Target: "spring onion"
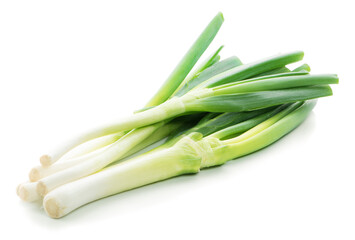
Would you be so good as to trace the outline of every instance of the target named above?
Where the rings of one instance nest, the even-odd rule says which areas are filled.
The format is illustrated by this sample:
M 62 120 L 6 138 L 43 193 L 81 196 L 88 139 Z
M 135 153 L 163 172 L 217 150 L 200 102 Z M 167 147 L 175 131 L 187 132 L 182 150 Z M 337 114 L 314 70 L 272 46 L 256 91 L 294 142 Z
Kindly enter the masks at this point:
M 214 136 L 202 138 L 202 134 L 196 132 L 182 138 L 176 143 L 173 146 L 139 156 L 106 169 L 95 174 L 64 185 L 55 189 L 46 195 L 43 201 L 44 207 L 49 216 L 56 218 L 62 217 L 77 208 L 92 201 L 148 184 L 184 174 L 196 173 L 204 168 L 223 164 L 228 161 L 245 155 L 263 148 L 279 139 L 295 128 L 303 121 L 314 106 L 316 102 L 312 101 L 304 103 L 295 103 L 277 114 L 273 116 L 241 135 L 237 137 L 225 140 L 218 139 Z
M 29 181 L 19 185 L 16 190 L 19 197 L 27 202 L 43 200 L 44 209 L 50 217 L 59 218 L 86 204 L 101 198 L 184 174 L 192 174 L 209 167 L 221 165 L 229 161 L 257 151 L 273 143 L 287 134 L 304 121 L 316 104 L 316 99 L 332 95 L 332 90 L 329 85 L 338 83 L 338 77 L 334 74 L 310 74 L 309 64 L 303 64 L 291 71 L 288 65 L 302 60 L 304 55 L 301 51 L 280 54 L 245 64 L 236 55 L 221 60 L 220 52 L 223 46 L 220 47 L 202 62 L 195 66 L 218 32 L 224 20 L 223 15 L 219 12 L 207 26 L 166 80 L 162 86 L 145 106 L 128 117 L 99 127 L 61 145 L 40 158 L 41 165 L 33 167 L 29 175 Z

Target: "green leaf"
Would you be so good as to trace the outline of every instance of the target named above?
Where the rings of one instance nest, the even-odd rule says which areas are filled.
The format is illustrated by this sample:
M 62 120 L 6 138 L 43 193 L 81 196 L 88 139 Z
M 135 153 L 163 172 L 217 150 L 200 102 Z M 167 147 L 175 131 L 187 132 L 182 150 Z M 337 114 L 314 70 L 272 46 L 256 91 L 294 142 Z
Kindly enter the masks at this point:
M 271 75 L 283 73 L 287 73 L 291 71 L 286 67 L 285 66 L 283 67 L 278 68 L 268 71 L 267 71 L 263 73 L 259 74 L 255 76 L 253 76 L 253 78 L 258 77 L 266 76 L 267 75 Z
M 199 99 L 186 103 L 186 109 L 189 111 L 198 111 L 221 112 L 236 112 L 249 111 L 283 104 L 323 97 L 332 95 L 332 89 L 327 85 L 323 86 L 314 86 L 277 90 L 263 91 L 252 93 L 245 93 L 216 96 L 208 97 Z
M 219 74 L 238 66 L 242 64 L 242 62 L 237 57 L 233 56 L 219 62 L 215 64 L 201 72 L 198 76 L 185 84 L 175 95 L 176 96 L 182 96 L 195 87 L 200 84 Z
M 218 13 L 212 20 L 191 47 L 161 87 L 151 100 L 147 103 L 145 107 L 155 106 L 160 104 L 168 99 L 175 91 L 191 70 L 201 56 L 208 47 L 216 35 L 220 28 L 224 20 L 222 13 Z
M 298 72 L 303 71 L 310 72 L 311 70 L 310 66 L 308 64 L 304 64 L 298 67 L 291 71 L 294 72 Z
M 222 129 L 210 135 L 213 137 L 217 138 L 221 140 L 237 135 L 246 131 L 250 129 L 269 118 L 280 112 L 289 106 L 291 105 L 289 104 L 284 104 L 278 107 L 267 108 L 265 113 L 257 115 L 257 116 L 230 126 Z M 255 111 L 251 111 L 251 113 L 255 112 Z M 256 110 L 256 111 L 260 111 L 261 110 Z
M 213 88 L 215 95 L 249 92 L 264 91 L 282 89 L 298 87 L 303 87 L 307 86 L 316 85 L 334 84 L 338 83 L 338 79 L 337 75 L 333 74 L 319 75 L 299 75 L 278 77 L 270 78 L 266 78 L 258 81 L 254 79 L 237 82 L 233 84 L 228 84 Z
M 304 54 L 300 51 L 294 52 L 285 54 L 281 54 L 261 60 L 252 63 L 241 65 L 217 75 L 207 81 L 203 82 L 202 84 L 198 85 L 198 88 L 209 88 L 232 82 L 243 80 L 264 72 L 269 71 L 273 69 L 282 67 L 288 64 L 302 60 Z

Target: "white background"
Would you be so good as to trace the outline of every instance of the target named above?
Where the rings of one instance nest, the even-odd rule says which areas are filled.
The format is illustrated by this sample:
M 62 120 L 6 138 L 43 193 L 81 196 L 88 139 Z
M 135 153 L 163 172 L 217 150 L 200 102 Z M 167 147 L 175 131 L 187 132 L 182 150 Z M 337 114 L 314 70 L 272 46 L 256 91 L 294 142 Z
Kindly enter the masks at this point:
M 133 239 L 355 239 L 354 91 L 355 71 L 354 8 L 349 4 L 353 1 L 271 1 L 72 1 L 0 1 L 0 110 L 1 204 L 1 239 L 64 239 L 95 239 L 100 238 Z M 128 115 L 132 110 L 140 108 L 154 93 L 205 26 L 218 11 L 224 12 L 225 22 L 207 55 L 224 43 L 222 58 L 237 54 L 245 63 L 281 52 L 305 50 L 305 62 L 310 64 L 314 73 L 339 73 L 341 84 L 334 87 L 334 96 L 319 101 L 317 107 L 304 124 L 275 144 L 263 150 L 220 167 L 203 171 L 196 175 L 180 177 L 117 195 L 88 205 L 59 220 L 49 219 L 39 205 L 20 202 L 15 193 L 16 184 L 26 180 L 29 169 L 38 163 L 38 158 L 50 146 L 102 122 Z

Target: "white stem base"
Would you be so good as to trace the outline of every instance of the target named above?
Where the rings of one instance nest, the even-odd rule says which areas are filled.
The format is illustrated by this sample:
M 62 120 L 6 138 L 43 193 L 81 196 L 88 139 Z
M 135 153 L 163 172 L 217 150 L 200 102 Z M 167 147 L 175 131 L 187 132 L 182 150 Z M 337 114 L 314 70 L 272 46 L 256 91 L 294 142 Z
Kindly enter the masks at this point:
M 191 140 L 183 142 L 176 147 L 168 148 L 163 150 L 142 155 L 138 157 L 116 165 L 97 173 L 67 184 L 61 186 L 48 193 L 45 197 L 43 203 L 45 210 L 50 217 L 59 218 L 69 213 L 75 209 L 83 205 L 101 198 L 132 189 L 138 187 L 186 173 L 194 173 L 199 171 L 201 162 L 201 157 L 191 145 L 195 143 Z
M 41 199 L 40 195 L 38 194 L 36 190 L 38 182 L 26 182 L 21 184 L 17 187 L 17 193 L 20 198 L 24 201 L 28 202 L 32 202 Z

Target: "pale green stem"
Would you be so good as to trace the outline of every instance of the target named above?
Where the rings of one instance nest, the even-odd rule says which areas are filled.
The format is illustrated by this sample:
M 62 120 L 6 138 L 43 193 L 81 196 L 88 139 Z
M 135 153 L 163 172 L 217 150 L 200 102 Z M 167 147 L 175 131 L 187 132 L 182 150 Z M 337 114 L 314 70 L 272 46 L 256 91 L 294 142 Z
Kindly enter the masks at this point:
M 159 123 L 141 128 L 135 129 L 133 130 L 117 141 L 100 154 L 80 163 L 62 171 L 55 173 L 40 180 L 37 189 L 38 192 L 43 196 L 55 188 L 59 186 L 70 182 L 89 175 L 100 170 L 109 164 L 123 157 L 125 154 L 139 143 L 143 141 L 156 130 L 164 124 L 164 122 L 159 122 Z
M 86 142 L 74 148 L 65 154 L 60 158 L 61 162 L 63 160 L 66 160 L 65 161 L 80 157 L 105 147 L 113 143 L 118 140 L 122 137 L 128 132 L 126 131 L 124 132 L 119 132 L 104 136 L 93 139 Z
M 159 181 L 183 174 L 190 173 L 195 173 L 199 171 L 201 159 L 200 154 L 191 146 L 197 144 L 189 138 L 185 138 L 174 147 L 165 149 L 147 154 L 141 155 L 135 158 L 118 164 L 97 173 L 59 187 L 48 193 L 45 197 L 43 203 L 45 210 L 50 217 L 59 218 L 67 214 L 77 208 L 83 205 L 101 198 Z
M 60 161 L 47 167 L 40 165 L 33 168 L 32 168 L 29 174 L 29 178 L 31 182 L 34 182 L 51 175 L 69 168 L 95 157 L 96 157 L 103 153 L 110 145 L 106 146 L 99 149 L 95 151 L 80 156 L 65 160 L 66 161 Z
M 137 145 L 124 155 L 123 158 L 130 156 L 147 147 L 154 143 L 155 143 L 167 137 L 174 131 L 180 127 L 185 122 L 181 121 L 179 122 L 175 121 L 174 122 L 170 122 L 166 124 L 165 124 L 154 132 L 146 139 Z

